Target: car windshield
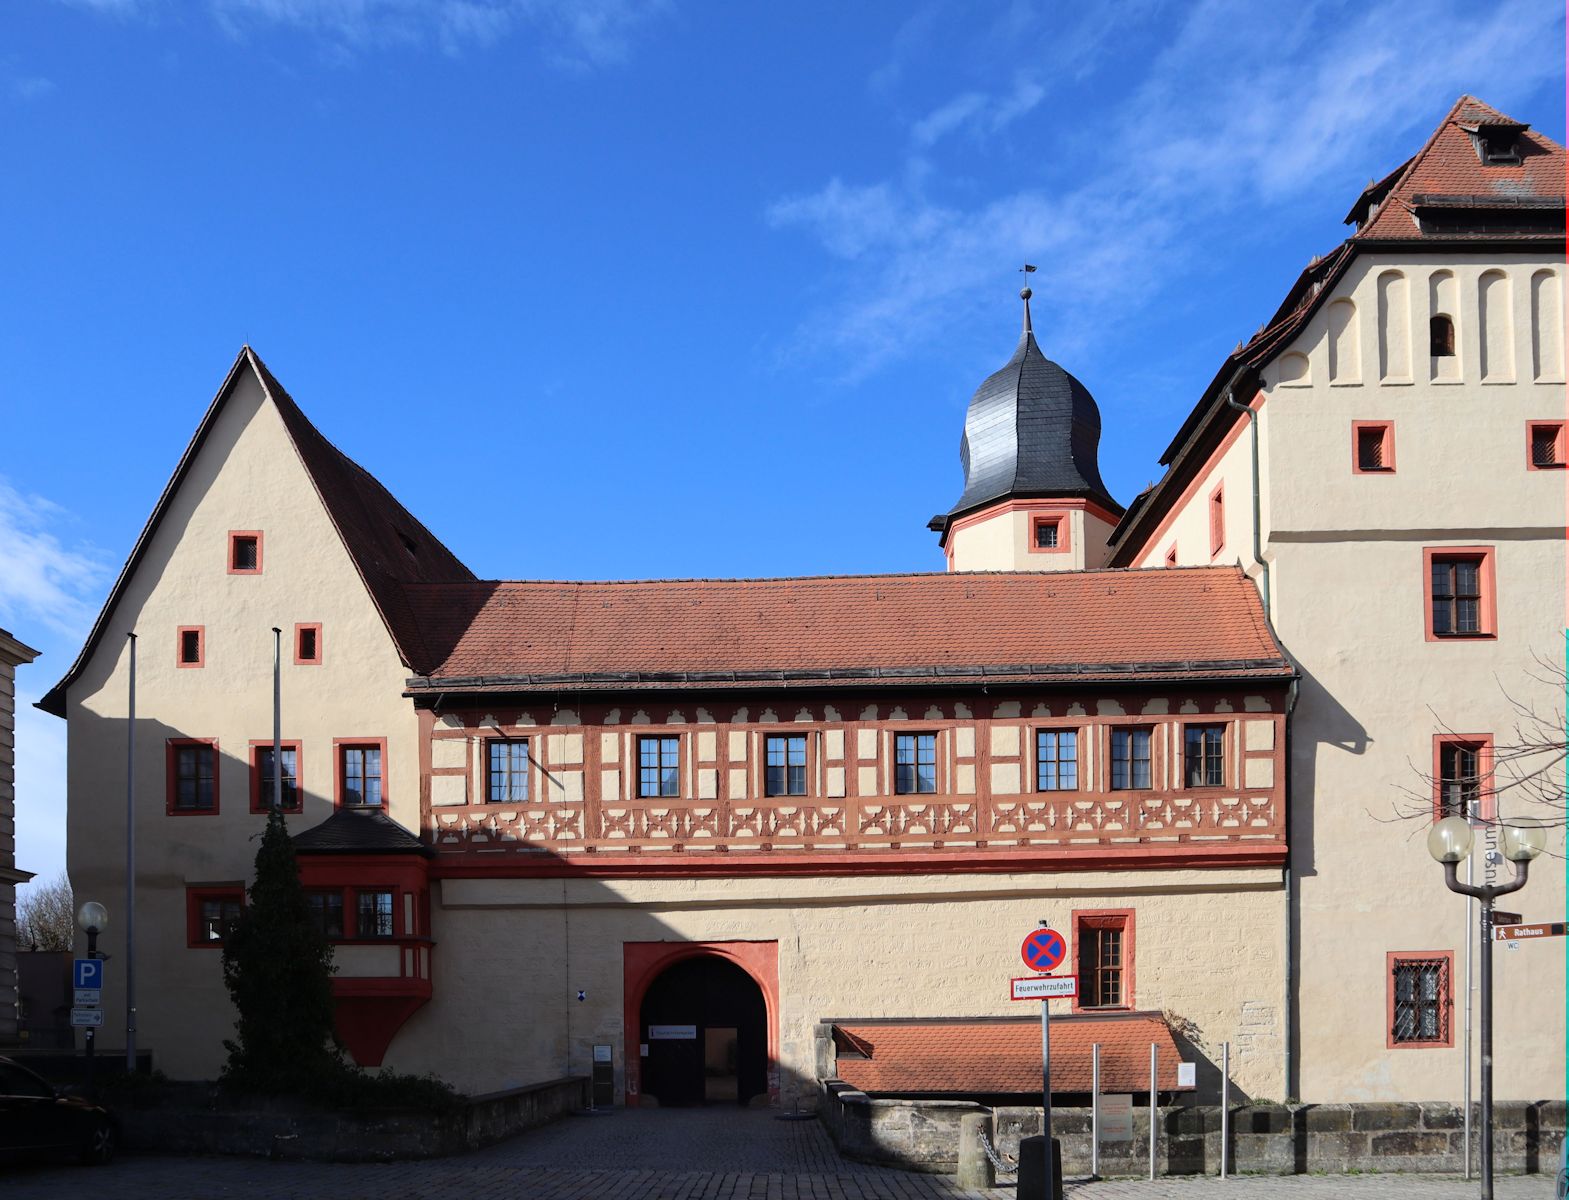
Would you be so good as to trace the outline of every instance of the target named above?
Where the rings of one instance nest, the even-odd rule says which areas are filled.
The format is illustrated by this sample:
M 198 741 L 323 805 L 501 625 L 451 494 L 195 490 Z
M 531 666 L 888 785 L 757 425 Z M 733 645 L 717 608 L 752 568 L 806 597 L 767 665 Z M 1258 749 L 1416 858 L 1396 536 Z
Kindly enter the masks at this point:
M 49 1098 L 53 1096 L 53 1090 L 40 1079 L 29 1071 L 10 1063 L 0 1062 L 0 1095 Z

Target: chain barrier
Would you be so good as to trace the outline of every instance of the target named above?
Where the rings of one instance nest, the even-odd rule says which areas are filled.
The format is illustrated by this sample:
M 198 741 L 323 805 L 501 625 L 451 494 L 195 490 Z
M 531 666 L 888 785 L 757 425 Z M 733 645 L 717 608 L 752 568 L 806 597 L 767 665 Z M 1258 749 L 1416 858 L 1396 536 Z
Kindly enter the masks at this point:
M 982 1132 L 979 1139 L 983 1151 L 991 1162 L 997 1175 L 1016 1175 L 1018 1169 L 1017 1164 L 1010 1164 L 995 1150 L 986 1134 Z

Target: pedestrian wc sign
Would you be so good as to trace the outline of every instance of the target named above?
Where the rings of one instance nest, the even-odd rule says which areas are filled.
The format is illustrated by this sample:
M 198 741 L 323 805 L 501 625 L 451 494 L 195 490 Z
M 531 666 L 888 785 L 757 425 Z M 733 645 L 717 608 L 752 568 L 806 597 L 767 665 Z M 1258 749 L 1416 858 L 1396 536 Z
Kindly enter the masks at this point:
M 73 961 L 73 989 L 103 988 L 103 961 L 94 958 L 82 959 L 78 958 Z

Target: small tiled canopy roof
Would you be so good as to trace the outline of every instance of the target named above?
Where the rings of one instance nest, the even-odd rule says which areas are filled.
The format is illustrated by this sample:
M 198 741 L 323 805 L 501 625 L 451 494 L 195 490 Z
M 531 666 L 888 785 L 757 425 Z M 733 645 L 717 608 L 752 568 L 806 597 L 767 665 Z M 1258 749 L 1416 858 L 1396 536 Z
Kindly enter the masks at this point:
M 881 1095 L 972 1095 L 1039 1094 L 1041 1089 L 1041 1027 L 1038 1017 L 1022 1018 L 839 1021 L 834 1023 L 838 1077 L 862 1092 Z M 1103 1093 L 1148 1092 L 1150 1044 L 1158 1046 L 1157 1083 L 1160 1091 L 1188 1090 L 1177 1085 L 1178 1050 L 1166 1021 L 1156 1013 L 1131 1013 L 1102 1016 L 1068 1015 L 1053 1018 L 1051 1025 L 1052 1093 L 1086 1093 L 1092 1090 L 1092 1045 L 1101 1045 L 1101 1089 Z
M 628 582 L 501 582 L 407 586 L 410 602 L 434 661 L 410 690 L 542 687 L 567 682 L 609 687 L 722 685 L 744 679 L 819 686 L 897 679 L 907 682 L 1115 678 L 1287 677 L 1292 671 L 1264 618 L 1256 588 L 1237 567 L 1148 571 L 1096 571 L 1064 573 L 966 573 L 767 579 Z
M 343 807 L 337 810 L 322 822 L 292 837 L 296 852 L 312 854 L 385 854 L 408 853 L 430 856 L 435 852 L 420 839 L 395 822 L 379 809 Z

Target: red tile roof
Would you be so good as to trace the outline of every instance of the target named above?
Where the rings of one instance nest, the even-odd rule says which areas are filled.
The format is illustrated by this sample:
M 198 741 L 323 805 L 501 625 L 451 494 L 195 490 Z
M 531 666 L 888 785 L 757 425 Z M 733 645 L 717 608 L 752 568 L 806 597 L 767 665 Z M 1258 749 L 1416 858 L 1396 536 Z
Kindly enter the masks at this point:
M 1288 674 L 1291 670 L 1264 619 L 1256 587 L 1235 566 L 1154 571 L 1094 571 L 1065 573 L 963 573 L 767 579 L 606 582 L 500 582 L 408 586 L 411 607 L 432 655 L 424 687 L 545 685 L 566 680 L 609 686 L 717 685 L 744 679 L 855 684 L 871 678 L 930 681 L 986 676 L 1103 678 L 1156 668 L 1170 676 Z
M 838 1077 L 864 1093 L 886 1095 L 940 1094 L 957 1095 L 1039 1094 L 1041 1087 L 1041 1038 L 1039 1017 L 959 1020 L 841 1021 L 834 1024 Z M 1081 1015 L 1053 1017 L 1051 1025 L 1052 1093 L 1089 1092 L 1092 1088 L 1092 1045 L 1101 1045 L 1101 1088 L 1103 1093 L 1148 1092 L 1150 1044 L 1158 1045 L 1158 1090 L 1177 1091 L 1178 1050 L 1166 1021 L 1156 1013 L 1097 1016 Z
M 1471 140 L 1470 132 L 1487 125 L 1524 126 L 1471 96 L 1462 96 L 1389 190 L 1378 212 L 1353 235 L 1359 239 L 1420 239 L 1425 235 L 1412 216 L 1424 196 L 1466 198 L 1466 207 L 1479 208 L 1536 202 L 1565 201 L 1566 148 L 1537 132 L 1526 130 L 1519 137 L 1520 162 L 1484 164 Z M 1563 238 L 1563 222 L 1544 236 Z M 1494 238 L 1497 233 L 1479 233 L 1467 236 Z

